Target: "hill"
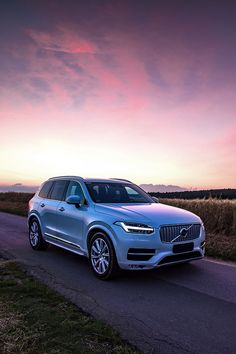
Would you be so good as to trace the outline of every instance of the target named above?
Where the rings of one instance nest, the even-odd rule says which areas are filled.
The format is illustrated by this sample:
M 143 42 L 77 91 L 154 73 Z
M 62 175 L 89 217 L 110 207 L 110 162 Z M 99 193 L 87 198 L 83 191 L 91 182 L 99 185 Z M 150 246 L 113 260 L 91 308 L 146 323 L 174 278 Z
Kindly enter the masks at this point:
M 176 192 L 185 191 L 188 189 L 179 186 L 173 185 L 172 185 L 154 184 L 141 184 L 140 187 L 145 190 L 145 191 L 149 193 L 154 192 L 158 192 L 162 193 L 169 192 Z

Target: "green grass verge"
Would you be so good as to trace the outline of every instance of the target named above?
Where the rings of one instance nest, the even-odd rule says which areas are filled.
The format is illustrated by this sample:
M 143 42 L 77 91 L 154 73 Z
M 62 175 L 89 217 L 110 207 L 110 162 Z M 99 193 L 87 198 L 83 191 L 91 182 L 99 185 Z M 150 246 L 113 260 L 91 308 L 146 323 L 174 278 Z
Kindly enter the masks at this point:
M 17 264 L 11 261 L 7 261 L 0 258 L 0 349 L 0 353 L 22 353 L 26 354 L 55 353 L 118 353 L 139 353 L 133 347 L 124 342 L 112 328 L 104 323 L 95 319 L 79 310 L 76 306 L 64 299 L 61 295 L 50 289 L 22 271 Z

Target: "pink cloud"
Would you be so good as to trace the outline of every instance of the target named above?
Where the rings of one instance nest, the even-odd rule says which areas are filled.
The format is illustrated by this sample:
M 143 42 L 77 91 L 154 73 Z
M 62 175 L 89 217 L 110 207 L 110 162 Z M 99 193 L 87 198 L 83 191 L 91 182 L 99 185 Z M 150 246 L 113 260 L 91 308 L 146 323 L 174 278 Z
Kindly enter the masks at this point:
M 159 140 L 165 140 L 164 136 L 168 131 L 168 136 L 178 140 L 184 136 L 184 142 L 191 141 L 191 134 L 186 136 L 185 130 L 196 130 L 196 122 L 204 121 L 209 104 L 209 95 L 204 99 L 205 93 L 194 100 L 179 103 L 174 106 L 171 101 L 173 90 L 169 93 L 163 92 L 160 87 L 152 82 L 150 75 L 147 71 L 142 57 L 137 54 L 137 48 L 143 49 L 137 37 L 122 34 L 117 32 L 107 36 L 103 51 L 95 54 L 95 46 L 89 41 L 88 47 L 94 48 L 89 52 L 82 52 L 90 55 L 80 55 L 83 47 L 78 48 L 81 41 L 74 31 L 62 28 L 54 34 L 28 30 L 28 34 L 34 39 L 35 43 L 43 48 L 52 48 L 42 57 L 38 56 L 37 48 L 34 43 L 21 54 L 28 57 L 29 63 L 28 71 L 23 80 L 18 77 L 18 81 L 22 82 L 22 91 L 29 92 L 38 91 L 32 85 L 32 77 L 40 78 L 46 82 L 50 88 L 49 92 L 43 94 L 43 104 L 49 111 L 71 108 L 77 98 L 83 102 L 76 108 L 83 114 L 90 116 L 91 122 L 99 119 L 102 127 L 112 120 L 112 125 L 121 124 L 126 126 L 134 124 L 140 132 L 146 128 L 153 137 L 158 136 Z M 156 64 L 158 69 L 158 62 L 165 81 L 174 88 L 182 86 L 191 61 L 189 57 L 181 62 L 180 57 L 181 48 L 176 52 L 175 65 L 172 66 L 171 53 L 165 51 Z M 54 53 L 60 49 L 68 54 L 65 61 Z M 82 69 L 77 71 L 73 69 L 77 65 Z M 102 54 L 105 54 L 107 59 L 103 60 Z M 180 130 L 182 125 L 186 128 Z M 56 50 L 50 50 L 56 46 Z M 171 124 L 172 130 L 168 129 Z
M 39 31 L 35 31 L 29 28 L 26 32 L 38 46 L 44 49 L 51 51 L 68 53 L 73 54 L 94 54 L 97 50 L 95 44 L 90 41 L 86 39 L 86 40 L 80 37 L 76 30 L 74 31 L 64 28 L 57 28 L 57 30 L 52 33 Z

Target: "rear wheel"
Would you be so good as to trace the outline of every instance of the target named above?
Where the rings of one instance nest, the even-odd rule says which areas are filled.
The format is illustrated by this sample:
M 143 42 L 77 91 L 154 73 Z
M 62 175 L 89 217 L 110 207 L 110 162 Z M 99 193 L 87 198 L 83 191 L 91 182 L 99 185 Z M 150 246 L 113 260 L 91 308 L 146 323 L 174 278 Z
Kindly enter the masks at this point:
M 39 223 L 37 219 L 35 218 L 34 218 L 30 220 L 29 225 L 29 240 L 31 247 L 35 250 L 44 250 L 48 247 L 48 243 L 43 239 Z
M 102 232 L 97 232 L 99 233 L 94 234 L 90 241 L 89 248 L 89 254 L 90 264 L 94 273 L 97 277 L 101 279 L 106 280 L 110 279 L 117 275 L 119 268 L 117 263 L 115 251 L 112 243 L 110 239 Z

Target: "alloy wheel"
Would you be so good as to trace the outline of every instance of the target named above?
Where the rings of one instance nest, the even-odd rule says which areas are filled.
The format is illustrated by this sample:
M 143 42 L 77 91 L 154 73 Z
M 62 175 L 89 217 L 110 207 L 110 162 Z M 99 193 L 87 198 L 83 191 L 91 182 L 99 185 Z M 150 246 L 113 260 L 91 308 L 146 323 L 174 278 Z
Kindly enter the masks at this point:
M 92 244 L 91 247 L 91 260 L 92 266 L 96 273 L 100 274 L 100 275 L 104 274 L 108 270 L 110 263 L 110 254 L 108 245 L 104 239 L 102 238 L 96 238 Z
M 39 240 L 39 229 L 38 225 L 36 221 L 33 221 L 30 227 L 30 241 L 33 247 L 34 245 L 34 247 L 38 244 Z

